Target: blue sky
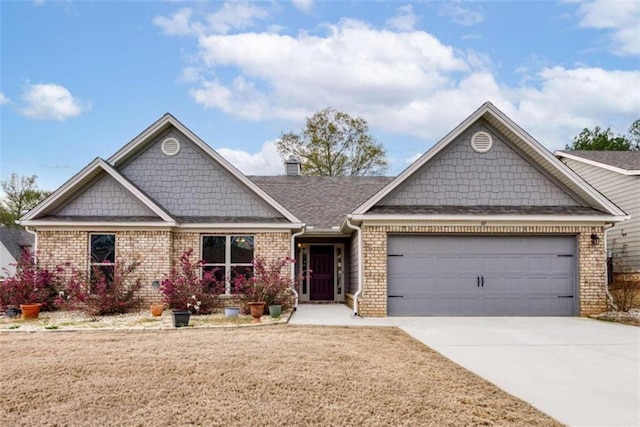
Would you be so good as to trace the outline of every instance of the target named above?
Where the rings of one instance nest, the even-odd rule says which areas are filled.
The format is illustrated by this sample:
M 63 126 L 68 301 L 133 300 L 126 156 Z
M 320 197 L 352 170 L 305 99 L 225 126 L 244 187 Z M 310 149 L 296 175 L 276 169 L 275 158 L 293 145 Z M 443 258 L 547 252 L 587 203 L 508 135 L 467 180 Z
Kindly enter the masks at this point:
M 623 134 L 640 113 L 640 0 L 541 1 L 423 1 L 419 2 L 379 1 L 326 2 L 305 0 L 291 2 L 145 1 L 4 1 L 0 3 L 0 176 L 38 174 L 40 186 L 53 191 L 97 156 L 107 158 L 166 112 L 170 112 L 246 174 L 278 174 L 284 171 L 273 144 L 281 132 L 300 130 L 307 115 L 328 106 L 366 118 L 375 137 L 385 145 L 391 164 L 388 175 L 400 172 L 485 101 L 491 101 L 549 149 L 563 148 L 583 127 L 604 126 Z

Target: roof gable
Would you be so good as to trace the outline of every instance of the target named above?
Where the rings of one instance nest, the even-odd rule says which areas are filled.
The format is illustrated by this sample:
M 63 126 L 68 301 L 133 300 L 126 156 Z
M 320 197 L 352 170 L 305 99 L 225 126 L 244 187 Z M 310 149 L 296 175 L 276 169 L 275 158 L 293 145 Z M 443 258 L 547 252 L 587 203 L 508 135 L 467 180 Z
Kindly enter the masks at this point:
M 625 216 L 625 213 L 580 178 L 570 169 L 556 158 L 545 148 L 493 105 L 488 101 L 479 108 L 386 186 L 355 210 L 352 214 L 359 215 L 364 214 L 395 190 L 406 182 L 412 179 L 423 166 L 430 162 L 480 119 L 483 119 L 495 129 L 503 135 L 533 164 L 551 178 L 556 180 L 570 191 L 575 194 L 589 206 L 616 216 Z
M 261 189 L 181 123 L 171 115 L 167 113 L 107 160 L 116 168 L 155 198 L 175 215 L 183 217 L 193 216 L 197 217 L 250 216 L 272 217 L 281 216 L 294 223 L 300 223 L 299 219 Z M 180 152 L 171 158 L 175 162 L 167 162 L 168 158 L 160 153 L 159 144 L 170 135 L 179 140 L 181 145 Z M 219 208 L 217 212 L 211 212 L 212 205 Z M 178 203 L 177 196 L 188 201 Z M 189 203 L 195 203 L 195 206 L 189 207 Z M 197 161 L 197 165 L 188 162 Z
M 175 221 L 172 217 L 145 194 L 102 159 L 98 157 L 33 209 L 21 218 L 20 223 L 27 226 L 32 225 L 34 221 L 46 216 L 55 215 L 71 203 L 70 213 L 77 209 L 79 205 L 74 208 L 73 201 L 87 192 L 87 200 L 93 200 L 97 196 L 96 191 L 99 193 L 105 189 L 115 189 L 121 196 L 123 191 L 127 194 L 124 204 L 135 198 L 136 204 L 134 209 L 141 209 L 141 204 L 162 221 L 172 225 Z M 93 186 L 107 176 L 114 180 L 115 184 L 107 179 L 98 187 Z
M 520 151 L 483 119 L 479 119 L 430 161 L 426 163 L 404 182 L 381 200 L 375 206 L 575 206 L 580 204 L 555 182 L 530 163 Z M 493 142 L 490 150 L 480 153 L 474 150 L 471 145 L 472 135 L 480 131 L 491 136 Z
M 22 251 L 33 246 L 35 239 L 33 235 L 25 231 L 19 229 L 0 227 L 0 241 L 13 257 L 17 261 L 19 261 L 22 255 Z

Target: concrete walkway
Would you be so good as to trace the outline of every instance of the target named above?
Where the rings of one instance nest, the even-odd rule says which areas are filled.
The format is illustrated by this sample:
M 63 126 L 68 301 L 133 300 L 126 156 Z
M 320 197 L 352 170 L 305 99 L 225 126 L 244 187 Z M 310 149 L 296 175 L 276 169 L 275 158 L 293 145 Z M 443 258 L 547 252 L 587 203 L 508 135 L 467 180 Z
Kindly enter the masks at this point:
M 509 393 L 529 403 L 563 423 L 574 426 L 640 426 L 640 328 L 583 318 L 563 317 L 554 318 L 508 317 L 422 317 L 354 318 L 346 305 L 335 304 L 331 305 L 301 305 L 290 320 L 290 324 L 360 326 L 397 326 L 415 338 L 467 369 L 488 380 Z

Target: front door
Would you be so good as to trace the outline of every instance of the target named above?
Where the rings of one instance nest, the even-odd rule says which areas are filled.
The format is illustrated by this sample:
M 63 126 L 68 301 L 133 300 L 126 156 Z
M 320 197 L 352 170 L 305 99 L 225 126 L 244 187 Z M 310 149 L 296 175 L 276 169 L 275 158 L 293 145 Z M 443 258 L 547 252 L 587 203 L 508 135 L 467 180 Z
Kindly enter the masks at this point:
M 310 251 L 310 268 L 311 272 L 310 287 L 310 300 L 334 300 L 334 246 L 320 246 L 312 245 Z

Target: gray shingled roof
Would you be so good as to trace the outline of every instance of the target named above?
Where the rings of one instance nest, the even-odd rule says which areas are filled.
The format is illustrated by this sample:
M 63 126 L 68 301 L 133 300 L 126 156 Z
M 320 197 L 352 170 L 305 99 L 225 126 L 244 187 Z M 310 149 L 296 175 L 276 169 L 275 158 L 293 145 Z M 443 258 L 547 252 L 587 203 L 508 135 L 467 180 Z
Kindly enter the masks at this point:
M 0 240 L 14 258 L 15 260 L 19 260 L 22 256 L 23 248 L 27 247 L 29 248 L 33 246 L 35 240 L 33 235 L 25 231 L 19 229 L 0 227 Z
M 573 155 L 578 157 L 626 170 L 640 170 L 640 151 L 608 151 L 568 150 L 559 152 Z
M 340 226 L 346 215 L 362 204 L 393 179 L 392 177 L 331 177 L 309 176 L 250 176 L 249 178 L 278 202 L 303 222 L 317 229 L 330 229 L 335 226 Z
M 511 214 L 524 215 L 601 215 L 605 213 L 590 207 L 570 206 L 443 206 L 440 205 L 436 206 L 375 206 L 368 212 L 374 214 L 413 214 L 434 215 L 443 214 L 466 215 L 509 215 Z

